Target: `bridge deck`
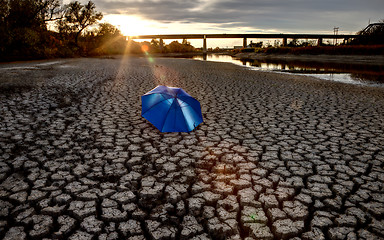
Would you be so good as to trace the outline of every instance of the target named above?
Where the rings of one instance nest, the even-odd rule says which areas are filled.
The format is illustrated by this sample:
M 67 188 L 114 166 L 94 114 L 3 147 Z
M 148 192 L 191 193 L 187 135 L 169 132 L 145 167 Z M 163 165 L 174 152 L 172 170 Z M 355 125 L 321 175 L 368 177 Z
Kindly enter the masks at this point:
M 343 39 L 356 38 L 360 35 L 344 35 L 322 34 L 166 34 L 162 35 L 148 35 L 132 36 L 131 39 L 159 39 L 157 38 L 164 39 L 193 39 L 216 38 L 267 38 L 265 39 L 272 38 L 279 38 L 302 39 L 317 39 L 321 38 L 326 39 Z

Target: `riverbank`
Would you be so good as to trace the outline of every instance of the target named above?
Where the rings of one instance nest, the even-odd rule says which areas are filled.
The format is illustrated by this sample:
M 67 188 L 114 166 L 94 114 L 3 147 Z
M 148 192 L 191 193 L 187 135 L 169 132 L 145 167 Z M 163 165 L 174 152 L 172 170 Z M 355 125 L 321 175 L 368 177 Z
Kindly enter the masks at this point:
M 234 64 L 169 58 L 130 57 L 69 59 L 34 63 L 19 63 L 0 65 L 0 89 L 6 82 L 8 89 L 0 90 L 0 238 L 11 239 L 19 238 L 37 239 L 44 238 L 77 239 L 81 238 L 148 239 L 267 239 L 285 239 L 297 237 L 303 239 L 378 239 L 384 237 L 383 216 L 384 151 L 382 147 L 384 140 L 384 89 L 323 81 L 310 77 L 251 70 Z M 181 87 L 201 103 L 204 121 L 193 133 L 161 133 L 141 116 L 140 96 L 158 85 Z M 28 87 L 18 87 L 17 81 Z
M 347 64 L 371 65 L 384 66 L 384 55 L 311 55 L 307 54 L 307 55 L 283 54 L 276 54 L 254 53 L 236 53 L 238 54 L 230 55 L 238 59 L 266 60 L 292 61 L 313 62 Z

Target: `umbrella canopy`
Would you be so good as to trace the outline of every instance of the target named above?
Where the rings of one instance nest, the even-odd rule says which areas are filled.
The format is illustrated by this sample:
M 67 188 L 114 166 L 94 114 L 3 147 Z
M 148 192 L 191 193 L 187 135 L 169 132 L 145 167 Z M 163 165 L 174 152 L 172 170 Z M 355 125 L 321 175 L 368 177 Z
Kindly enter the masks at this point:
M 197 100 L 192 97 L 181 88 L 162 86 L 158 86 L 141 97 L 142 105 L 142 116 L 150 122 L 162 132 L 187 132 L 191 131 L 203 121 L 200 104 Z

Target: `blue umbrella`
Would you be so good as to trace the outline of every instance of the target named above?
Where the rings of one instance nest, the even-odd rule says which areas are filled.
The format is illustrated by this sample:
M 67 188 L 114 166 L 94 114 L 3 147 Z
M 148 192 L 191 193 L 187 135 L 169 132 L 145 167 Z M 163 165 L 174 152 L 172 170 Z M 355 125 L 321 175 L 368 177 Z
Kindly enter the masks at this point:
M 191 131 L 203 121 L 200 104 L 197 100 L 192 97 L 181 88 L 162 86 L 158 86 L 141 97 L 142 105 L 142 116 L 150 122 L 162 132 L 187 132 Z

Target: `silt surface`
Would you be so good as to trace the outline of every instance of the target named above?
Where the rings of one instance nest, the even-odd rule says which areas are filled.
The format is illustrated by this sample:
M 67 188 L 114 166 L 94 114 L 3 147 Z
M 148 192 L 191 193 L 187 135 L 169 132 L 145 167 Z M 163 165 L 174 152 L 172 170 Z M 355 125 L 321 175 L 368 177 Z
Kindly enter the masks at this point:
M 9 239 L 272 239 L 384 239 L 384 89 L 323 81 L 309 77 L 259 71 L 231 64 L 167 58 L 116 57 L 68 59 L 4 64 L 0 65 L 0 238 Z M 187 133 L 161 133 L 141 116 L 140 96 L 158 85 L 180 87 L 201 102 L 204 121 L 194 131 Z

